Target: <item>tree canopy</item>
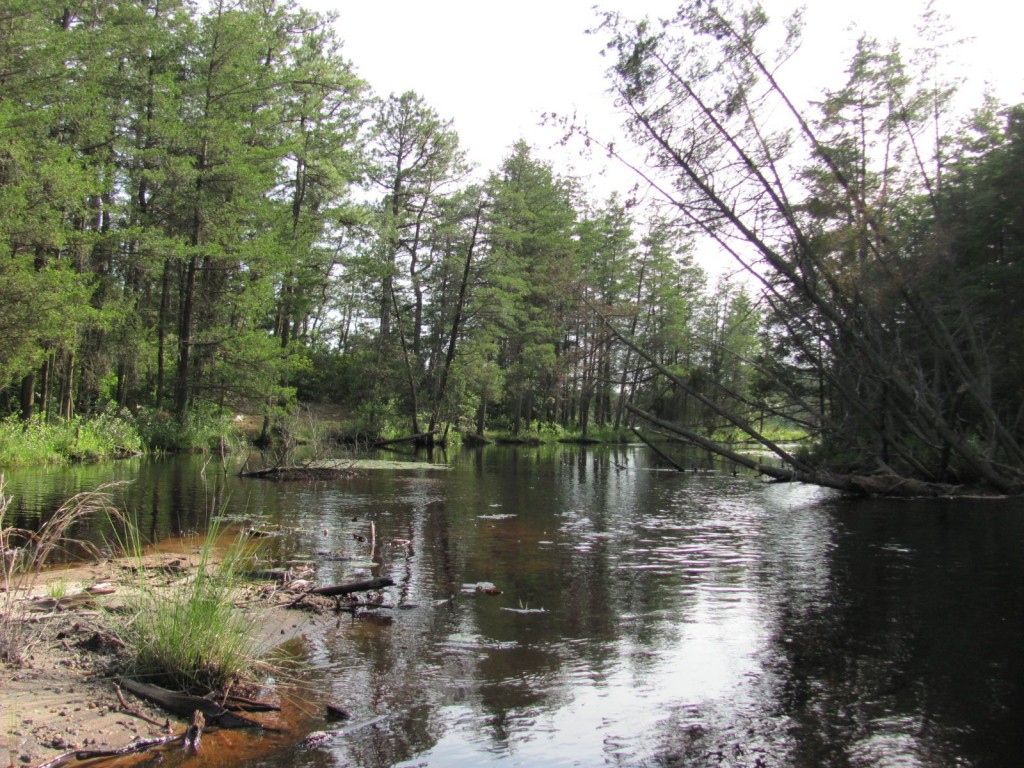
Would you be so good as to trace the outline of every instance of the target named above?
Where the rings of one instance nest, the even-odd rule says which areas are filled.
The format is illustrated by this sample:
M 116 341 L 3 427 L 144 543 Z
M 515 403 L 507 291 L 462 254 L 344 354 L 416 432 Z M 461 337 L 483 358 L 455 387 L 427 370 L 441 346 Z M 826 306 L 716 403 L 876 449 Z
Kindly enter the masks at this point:
M 22 419 L 70 417 L 116 407 L 184 421 L 196 410 L 222 408 L 272 415 L 300 400 L 334 402 L 351 414 L 359 433 L 421 432 L 429 442 L 498 428 L 514 435 L 568 429 L 582 437 L 644 423 L 729 456 L 737 439 L 758 444 L 781 459 L 786 475 L 868 492 L 975 484 L 1014 493 L 1024 484 L 1024 406 L 1019 258 L 1022 109 L 987 102 L 959 125 L 951 110 L 952 86 L 943 80 L 935 19 L 915 70 L 897 47 L 866 37 L 857 41 L 844 81 L 804 108 L 783 90 L 784 59 L 799 42 L 799 19 L 784 20 L 779 33 L 757 4 L 687 1 L 664 23 L 605 14 L 599 28 L 613 57 L 608 79 L 631 141 L 647 155 L 640 171 L 664 199 L 651 209 L 620 193 L 598 201 L 578 178 L 560 174 L 524 141 L 513 144 L 498 168 L 472 173 L 455 126 L 415 92 L 377 96 L 344 56 L 334 19 L 285 0 L 217 0 L 200 7 L 186 0 L 10 0 L 0 13 L 0 407 Z M 709 281 L 692 256 L 699 241 L 709 241 L 748 270 L 747 281 Z M 806 436 L 799 450 L 778 443 L 783 431 Z

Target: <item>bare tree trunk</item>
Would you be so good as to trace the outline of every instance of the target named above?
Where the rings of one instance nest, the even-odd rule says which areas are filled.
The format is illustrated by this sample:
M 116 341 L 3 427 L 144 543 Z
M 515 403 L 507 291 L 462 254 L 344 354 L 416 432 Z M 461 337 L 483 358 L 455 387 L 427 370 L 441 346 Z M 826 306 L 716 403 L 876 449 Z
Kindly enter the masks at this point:
M 184 422 L 190 404 L 192 351 L 194 320 L 196 277 L 198 266 L 198 257 L 194 256 L 189 260 L 182 278 L 178 328 L 178 358 L 175 379 L 175 397 L 174 401 L 175 415 L 180 422 Z
M 60 416 L 66 419 L 71 419 L 74 414 L 74 373 L 76 362 L 76 357 L 74 349 L 69 350 L 71 351 L 65 353 L 65 368 L 61 388 L 61 397 Z
M 438 426 L 442 404 L 446 395 L 450 372 L 455 358 L 457 344 L 461 330 L 466 299 L 470 280 L 472 263 L 482 218 L 483 205 L 477 206 L 473 229 L 467 251 L 460 282 L 458 296 L 450 330 L 447 349 L 440 378 L 434 394 L 434 403 L 428 430 L 432 431 Z
M 31 419 L 34 414 L 35 396 L 35 384 L 36 376 L 35 371 L 31 371 L 23 377 L 21 384 L 20 395 L 20 417 L 22 421 L 27 421 Z

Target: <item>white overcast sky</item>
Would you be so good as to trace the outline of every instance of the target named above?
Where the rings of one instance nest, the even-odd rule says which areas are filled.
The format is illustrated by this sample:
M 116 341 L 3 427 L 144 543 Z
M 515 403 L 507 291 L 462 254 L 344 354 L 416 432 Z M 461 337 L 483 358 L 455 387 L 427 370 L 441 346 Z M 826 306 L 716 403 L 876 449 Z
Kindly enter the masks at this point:
M 345 54 L 378 94 L 415 90 L 445 118 L 451 119 L 471 160 L 485 172 L 496 169 L 514 141 L 523 137 L 560 170 L 568 169 L 568 149 L 547 149 L 559 138 L 556 129 L 538 126 L 542 112 L 579 112 L 593 125 L 617 126 L 604 78 L 607 61 L 600 56 L 603 38 L 584 34 L 598 19 L 593 8 L 623 10 L 628 16 L 664 16 L 677 5 L 671 0 L 299 0 L 306 8 L 336 11 Z M 825 86 L 838 87 L 857 32 L 850 25 L 884 40 L 900 39 L 906 53 L 915 48 L 914 27 L 925 5 L 924 0 L 805 0 L 805 41 L 800 56 L 789 63 L 783 74 L 784 85 L 806 87 L 808 98 Z M 971 82 L 971 93 L 980 94 L 983 82 L 992 82 L 999 97 L 1010 103 L 1024 98 L 1024 68 L 1020 54 L 1024 7 L 1020 0 L 935 0 L 960 36 L 974 38 L 959 53 Z M 800 4 L 797 0 L 763 0 L 771 16 L 785 16 Z

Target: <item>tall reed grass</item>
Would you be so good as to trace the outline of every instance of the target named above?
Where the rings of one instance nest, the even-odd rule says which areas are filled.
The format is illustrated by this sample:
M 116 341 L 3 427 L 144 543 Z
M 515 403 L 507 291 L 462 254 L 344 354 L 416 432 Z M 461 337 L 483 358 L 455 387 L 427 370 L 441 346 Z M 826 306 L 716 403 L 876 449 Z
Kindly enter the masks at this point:
M 107 484 L 93 491 L 80 493 L 68 500 L 35 532 L 7 525 L 13 499 L 5 492 L 4 476 L 0 473 L 0 560 L 2 567 L 0 605 L 0 659 L 10 664 L 20 664 L 29 655 L 38 636 L 29 618 L 29 598 L 38 584 L 41 574 L 56 553 L 91 548 L 90 544 L 72 536 L 77 525 L 101 516 L 121 518 L 112 504 L 110 491 L 115 484 Z
M 247 540 L 240 536 L 224 550 L 223 537 L 216 524 L 207 534 L 201 547 L 196 565 L 187 574 L 169 583 L 162 583 L 144 568 L 141 543 L 137 536 L 129 544 L 136 562 L 134 582 L 130 586 L 130 619 L 119 626 L 116 631 L 131 653 L 132 674 L 161 684 L 169 688 L 204 693 L 227 688 L 245 680 L 258 662 L 260 653 L 253 619 L 236 605 L 243 593 L 243 579 L 239 567 L 254 554 Z

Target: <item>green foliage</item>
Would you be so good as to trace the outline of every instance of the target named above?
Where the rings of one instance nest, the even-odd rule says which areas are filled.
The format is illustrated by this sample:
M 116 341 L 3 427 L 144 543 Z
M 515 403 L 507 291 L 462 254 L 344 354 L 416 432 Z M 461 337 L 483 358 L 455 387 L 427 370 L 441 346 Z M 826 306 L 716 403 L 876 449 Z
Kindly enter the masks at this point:
M 172 410 L 183 426 L 192 403 L 204 401 L 239 407 L 284 397 L 302 359 L 285 348 L 305 332 L 333 263 L 340 222 L 351 217 L 350 191 L 361 175 L 363 85 L 343 58 L 331 22 L 283 0 L 198 7 L 184 0 L 74 7 L 15 0 L 5 14 L 0 70 L 6 73 L 0 100 L 0 356 L 0 392 L 20 385 L 22 411 L 62 389 L 61 413 L 67 417 L 112 402 Z
M 182 423 L 169 413 L 147 408 L 140 409 L 133 420 L 146 449 L 153 451 L 201 453 L 235 448 L 238 439 L 230 412 L 212 407 L 191 409 Z
M 636 441 L 636 439 L 631 430 L 609 424 L 600 424 L 589 428 L 586 435 L 575 433 L 567 433 L 564 439 L 582 438 L 584 437 L 588 440 L 608 444 L 625 444 Z
M 378 439 L 390 439 L 399 437 L 406 433 L 398 402 L 394 399 L 383 400 L 375 399 L 366 399 L 355 410 L 350 423 L 345 431 L 350 435 Z
M 554 443 L 566 437 L 567 432 L 560 424 L 551 422 L 534 422 L 528 427 L 522 427 L 518 430 L 497 430 L 489 434 L 494 440 L 501 442 L 526 443 L 533 444 Z
M 93 417 L 75 417 L 71 419 L 58 419 L 48 422 L 41 415 L 24 422 L 13 415 L 0 422 L 0 465 L 6 466 L 89 461 L 121 457 L 143 451 L 144 443 L 133 419 L 109 409 Z

